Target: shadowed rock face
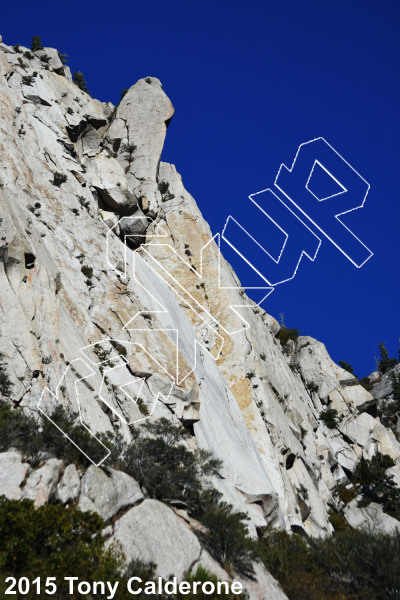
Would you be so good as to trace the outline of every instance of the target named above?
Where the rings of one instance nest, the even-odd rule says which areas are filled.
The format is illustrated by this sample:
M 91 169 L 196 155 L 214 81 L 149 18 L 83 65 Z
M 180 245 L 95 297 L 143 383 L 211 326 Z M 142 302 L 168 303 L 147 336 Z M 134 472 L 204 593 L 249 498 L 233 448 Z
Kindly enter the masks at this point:
M 1 350 L 14 405 L 34 414 L 45 386 L 53 393 L 66 372 L 58 397 L 47 396 L 50 409 L 58 403 L 77 411 L 77 388 L 84 422 L 95 432 L 119 431 L 127 443 L 132 439 L 127 422 L 143 418 L 140 407 L 117 387 L 131 382 L 133 373 L 140 383 L 140 397 L 156 418 L 163 416 L 191 427 L 190 446 L 207 449 L 224 462 L 220 477 L 214 483 L 229 502 L 249 515 L 251 533 L 268 524 L 288 530 L 295 529 L 317 536 L 330 534 L 329 507 L 343 507 L 336 493 L 337 485 L 349 483 L 348 477 L 362 457 L 369 458 L 378 450 L 390 455 L 397 463 L 390 471 L 399 479 L 400 447 L 393 433 L 365 411 L 375 400 L 354 377 L 333 362 L 323 344 L 305 335 L 288 343 L 284 353 L 276 335 L 280 329 L 275 319 L 246 298 L 231 267 L 221 258 L 221 289 L 218 280 L 219 258 L 217 245 L 212 241 L 204 252 L 201 272 L 200 252 L 213 237 L 192 196 L 186 191 L 174 166 L 160 161 L 166 131 L 174 110 L 158 79 L 148 76 L 131 87 L 117 108 L 91 98 L 72 82 L 68 68 L 58 64 L 56 51 L 45 49 L 51 59 L 46 68 L 37 52 L 31 60 L 0 43 L 0 320 Z M 160 502 L 145 500 L 135 481 L 91 467 L 85 475 L 52 459 L 33 473 L 15 451 L 0 455 L 0 492 L 11 498 L 31 497 L 39 505 L 55 494 L 62 503 L 78 501 L 81 506 L 91 507 L 113 523 L 109 534 L 122 543 L 128 556 L 144 553 L 159 564 L 159 573 L 169 575 L 170 564 L 160 551 L 158 520 L 183 551 L 173 556 L 178 573 L 202 559 L 209 569 L 212 559 L 202 552 L 188 522 Z M 88 351 L 92 361 L 78 360 L 81 348 L 100 342 L 110 357 L 114 347 L 104 339 L 111 338 L 126 346 L 126 361 L 109 377 L 113 385 L 105 386 L 95 353 Z M 361 513 L 354 502 L 347 511 L 352 522 L 371 522 L 385 531 L 394 524 L 375 508 Z M 258 578 L 269 591 L 268 598 L 285 598 L 265 570 Z M 159 276 L 161 266 L 187 292 L 177 295 Z M 337 426 L 330 430 L 319 417 L 327 407 L 337 410 Z M 133 542 L 126 532 L 141 522 L 141 532 Z M 390 380 L 376 384 L 379 394 L 390 393 Z M 171 386 L 170 374 L 175 372 L 177 357 L 180 379 Z M 261 584 L 250 589 L 252 598 L 262 598 Z M 196 313 L 188 308 L 188 293 L 199 309 Z M 127 248 L 122 241 L 127 234 L 132 236 Z M 250 305 L 237 313 L 231 306 Z M 123 328 L 136 314 L 135 324 Z M 99 496 L 93 490 L 104 482 Z M 127 262 L 127 279 L 121 276 Z M 116 225 L 121 217 L 132 219 Z

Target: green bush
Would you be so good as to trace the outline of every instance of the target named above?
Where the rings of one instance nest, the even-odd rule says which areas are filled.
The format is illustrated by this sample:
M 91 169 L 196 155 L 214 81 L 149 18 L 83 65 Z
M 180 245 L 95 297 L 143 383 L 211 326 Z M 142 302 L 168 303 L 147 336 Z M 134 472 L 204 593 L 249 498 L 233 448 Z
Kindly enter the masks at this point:
M 383 455 L 378 453 L 369 460 L 361 459 L 351 479 L 354 486 L 356 486 L 358 493 L 362 495 L 362 505 L 367 505 L 371 502 L 376 502 L 382 505 L 383 510 L 392 516 L 400 520 L 400 489 L 393 480 L 393 475 L 386 475 L 386 470 L 395 465 L 394 461 L 387 455 Z
M 88 200 L 83 196 L 78 195 L 78 200 L 81 206 L 84 207 L 89 213 L 90 208 L 90 204 L 89 200 Z
M 30 500 L 15 501 L 0 498 L 0 570 L 2 581 L 7 576 L 27 576 L 31 581 L 37 577 L 58 577 L 58 591 L 52 597 L 57 600 L 69 597 L 67 588 L 63 584 L 63 579 L 66 574 L 79 575 L 82 579 L 91 580 L 105 579 L 114 581 L 119 578 L 119 571 L 121 567 L 121 558 L 104 549 L 102 531 L 104 524 L 99 515 L 92 513 L 83 513 L 75 508 L 64 508 L 59 505 L 48 504 L 36 509 Z M 34 588 L 25 598 L 37 598 Z
M 129 161 L 130 162 L 132 162 L 134 153 L 137 148 L 137 146 L 133 143 L 129 143 L 127 144 L 123 144 L 121 149 L 122 149 L 123 152 L 128 155 Z
M 163 201 L 167 201 L 172 199 L 175 197 L 169 190 L 169 182 L 163 181 L 162 181 L 158 183 L 158 189 L 160 192 L 162 196 Z
M 58 51 L 58 56 L 62 64 L 65 65 L 68 63 L 68 54 L 63 53 L 59 52 Z
M 393 385 L 393 396 L 394 400 L 400 402 L 400 373 L 398 374 L 392 373 L 390 377 Z
M 306 385 L 307 390 L 312 394 L 313 393 L 318 393 L 319 389 L 319 387 L 315 382 L 311 381 L 312 382 L 308 382 Z
M 148 416 L 150 413 L 149 409 L 148 409 L 147 405 L 143 399 L 139 397 L 136 403 L 139 410 L 144 416 Z
M 22 77 L 22 84 L 30 86 L 34 82 L 34 78 L 33 75 L 25 75 L 23 76 Z
M 346 505 L 354 499 L 355 499 L 357 495 L 357 491 L 354 487 L 350 488 L 345 487 L 347 486 L 342 485 L 337 488 L 338 495 L 340 500 Z
M 12 383 L 9 378 L 7 374 L 5 369 L 5 365 L 3 361 L 3 355 L 0 351 L 0 394 L 4 397 L 9 397 L 11 393 Z M 1 444 L 1 439 L 0 442 Z
M 248 518 L 245 513 L 234 512 L 232 506 L 218 499 L 217 503 L 211 503 L 200 519 L 201 523 L 207 528 L 206 532 L 200 531 L 196 532 L 201 542 L 210 553 L 232 577 L 236 573 L 245 577 L 252 579 L 254 574 L 253 562 L 258 558 L 257 548 L 255 543 L 248 533 L 246 522 Z
M 283 325 L 276 336 L 276 337 L 280 342 L 284 353 L 288 355 L 289 347 L 289 341 L 291 340 L 295 341 L 300 336 L 300 332 L 295 328 L 290 329 Z
M 379 403 L 377 413 L 381 421 L 384 426 L 392 429 L 396 434 L 397 422 L 399 416 L 400 408 L 400 402 L 395 400 L 383 400 Z
M 67 181 L 67 175 L 63 174 L 64 173 L 55 172 L 53 175 L 53 182 L 52 180 L 53 185 L 59 187 L 64 183 Z
M 390 377 L 393 385 L 393 398 L 381 400 L 378 404 L 378 415 L 383 425 L 392 429 L 395 434 L 397 433 L 397 421 L 400 415 L 400 374 L 391 373 Z
M 81 452 L 83 452 L 94 462 L 99 462 L 104 456 L 106 452 L 103 446 L 94 438 L 86 427 L 79 422 L 77 413 L 66 411 L 59 405 L 51 415 L 51 419 L 65 435 L 63 436 L 54 424 L 46 418 L 42 419 L 41 427 L 36 444 L 39 450 L 42 449 L 58 458 L 62 459 L 67 463 L 73 463 L 88 467 L 92 462 Z M 96 436 L 100 439 L 108 446 L 111 441 L 107 439 L 107 436 Z M 65 436 L 66 434 L 73 443 L 71 443 Z
M 326 409 L 320 413 L 320 418 L 329 429 L 333 429 L 337 426 L 337 422 L 338 412 L 336 409 Z
M 32 40 L 31 45 L 31 49 L 33 52 L 41 50 L 43 50 L 43 48 L 40 37 L 37 35 L 35 35 Z
M 37 429 L 37 423 L 32 419 L 24 415 L 21 410 L 15 409 L 8 404 L 1 401 L 0 404 L 0 451 L 3 452 L 12 447 L 17 449 L 26 450 L 36 437 Z
M 8 576 L 19 577 L 24 576 L 32 581 L 37 577 L 42 577 L 43 586 L 47 577 L 57 577 L 57 592 L 51 596 L 55 600 L 65 600 L 66 597 L 79 600 L 83 597 L 77 594 L 69 595 L 67 585 L 64 581 L 65 576 L 78 576 L 80 580 L 120 582 L 117 594 L 119 600 L 127 600 L 133 597 L 126 591 L 126 580 L 134 575 L 144 580 L 153 578 L 155 566 L 138 560 L 131 563 L 123 574 L 124 556 L 110 549 L 105 550 L 103 533 L 104 523 L 99 515 L 89 512 L 83 512 L 73 507 L 65 508 L 60 505 L 48 504 L 36 509 L 30 500 L 17 501 L 0 498 L 0 593 L 4 594 L 5 588 L 4 579 Z M 31 590 L 24 598 L 34 600 L 38 598 L 35 587 L 31 585 Z M 143 594 L 135 597 L 144 600 L 149 597 Z
M 363 387 L 368 391 L 371 391 L 373 386 L 370 382 L 368 377 L 363 377 L 363 378 L 359 380 L 359 384 Z
M 84 264 L 81 268 L 81 271 L 82 273 L 86 278 L 91 279 L 93 275 L 93 268 L 89 266 L 85 265 Z
M 193 592 L 182 594 L 178 593 L 177 595 L 167 597 L 173 600 L 219 600 L 222 598 L 226 600 L 236 600 L 240 597 L 240 600 L 248 600 L 248 595 L 245 591 L 239 595 L 231 593 L 225 594 L 204 594 L 200 588 L 195 595 Z M 197 581 L 202 583 L 207 582 L 212 582 L 216 586 L 219 580 L 217 576 L 200 566 L 199 565 L 194 573 L 185 573 L 184 580 L 192 584 Z
M 347 530 L 351 528 L 347 520 L 343 514 L 339 512 L 333 511 L 331 508 L 329 511 L 329 521 L 333 527 L 336 533 L 338 531 L 343 531 Z
M 38 413 L 39 419 L 38 421 L 24 414 L 22 410 L 13 408 L 5 402 L 0 402 L 0 451 L 5 451 L 12 447 L 21 451 L 32 465 L 37 465 L 46 454 L 62 459 L 67 463 L 74 463 L 84 466 L 92 464 L 74 444 L 75 444 L 95 462 L 100 461 L 106 452 L 104 448 L 89 432 L 87 428 L 77 421 L 78 417 L 77 413 L 68 413 L 59 405 L 51 415 L 52 420 L 74 443 L 69 441 L 52 422 Z M 105 436 L 98 436 L 107 446 L 112 442 Z
M 260 542 L 260 555 L 266 567 L 279 582 L 290 600 L 381 600 L 400 597 L 400 571 L 398 567 L 398 558 L 400 550 L 400 533 L 392 535 L 373 532 L 347 529 L 336 533 L 333 537 L 310 539 L 308 543 L 298 536 L 276 531 L 272 532 Z
M 104 523 L 100 516 L 91 512 L 82 512 L 74 507 L 65 508 L 60 505 L 48 504 L 35 509 L 33 502 L 25 499 L 21 501 L 10 500 L 0 497 L 0 593 L 3 598 L 6 589 L 5 578 L 11 576 L 16 578 L 25 577 L 32 581 L 40 576 L 43 590 L 47 577 L 55 577 L 57 581 L 57 592 L 51 596 L 56 600 L 63 600 L 68 597 L 74 600 L 82 600 L 76 591 L 73 595 L 69 595 L 68 584 L 64 580 L 65 575 L 78 577 L 82 581 L 102 581 L 119 582 L 117 594 L 118 600 L 128 600 L 132 598 L 125 586 L 130 577 L 139 577 L 143 582 L 156 580 L 155 574 L 156 564 L 133 560 L 124 568 L 125 559 L 121 552 L 104 548 L 105 539 L 103 535 Z M 161 600 L 206 599 L 215 600 L 221 596 L 199 594 L 156 595 L 134 595 L 140 600 L 157 597 Z M 184 578 L 191 583 L 195 581 L 210 581 L 217 585 L 218 578 L 199 566 L 194 573 L 185 573 Z M 30 591 L 22 597 L 32 600 L 37 600 L 36 587 L 32 584 Z M 237 597 L 231 593 L 222 596 L 229 600 Z M 248 596 L 244 594 L 240 596 L 244 600 Z M 96 594 L 95 598 L 106 598 Z
M 133 429 L 134 439 L 127 449 L 119 466 L 124 471 L 134 477 L 145 490 L 148 496 L 169 503 L 179 504 L 186 507 L 193 513 L 198 514 L 204 503 L 204 492 L 201 477 L 216 474 L 221 466 L 220 461 L 214 459 L 209 452 L 202 450 L 191 451 L 183 443 L 190 433 L 181 426 L 173 425 L 168 419 L 163 418 L 153 422 L 146 422 L 142 427 Z

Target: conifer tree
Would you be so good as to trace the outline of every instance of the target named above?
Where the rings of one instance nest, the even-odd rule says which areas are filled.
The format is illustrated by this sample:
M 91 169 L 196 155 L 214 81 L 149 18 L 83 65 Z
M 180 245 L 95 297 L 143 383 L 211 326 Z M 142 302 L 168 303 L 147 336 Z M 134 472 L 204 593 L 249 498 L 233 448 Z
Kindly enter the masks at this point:
M 43 48 L 40 37 L 36 35 L 35 35 L 32 40 L 31 45 L 31 49 L 33 52 L 38 51 L 43 49 Z
M 73 80 L 76 85 L 83 91 L 87 93 L 88 93 L 88 89 L 82 72 L 78 71 L 80 72 L 74 72 L 73 76 Z

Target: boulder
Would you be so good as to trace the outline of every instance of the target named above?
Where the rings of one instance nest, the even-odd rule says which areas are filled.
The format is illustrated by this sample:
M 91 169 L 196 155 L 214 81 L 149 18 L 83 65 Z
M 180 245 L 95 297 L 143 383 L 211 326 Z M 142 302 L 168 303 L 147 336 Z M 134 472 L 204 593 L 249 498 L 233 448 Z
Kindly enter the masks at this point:
M 350 411 L 349 412 L 349 407 L 346 402 L 347 398 L 345 399 L 344 393 L 340 386 L 332 390 L 324 401 L 327 399 L 330 409 L 337 410 L 339 418 L 349 415 Z
M 74 501 L 78 499 L 80 488 L 80 476 L 74 464 L 71 464 L 66 467 L 60 482 L 57 486 L 56 495 L 56 499 L 63 504 L 67 504 Z
M 351 385 L 343 387 L 343 394 L 345 399 L 347 403 L 356 407 L 360 411 L 370 406 L 376 402 L 372 394 L 366 390 L 360 385 Z
M 106 133 L 106 139 L 109 143 L 113 151 L 116 152 L 118 151 L 121 145 L 122 140 L 127 138 L 127 131 L 126 124 L 123 120 L 119 118 L 115 118 L 111 123 Z
M 113 210 L 122 214 L 129 214 L 136 208 L 138 203 L 136 196 L 129 191 L 127 187 L 126 177 L 123 169 L 117 161 L 106 153 L 103 152 L 95 156 L 90 162 L 85 177 L 86 181 L 97 191 L 102 201 Z M 92 141 L 90 142 L 94 147 L 97 143 L 95 137 L 97 132 L 91 131 Z M 85 146 L 86 142 L 83 139 L 83 148 L 90 146 Z
M 357 499 L 355 499 L 344 508 L 344 515 L 352 528 L 360 528 L 377 529 L 385 533 L 393 534 L 396 530 L 400 532 L 400 521 L 383 512 L 382 508 L 379 504 L 371 502 L 367 507 L 359 508 L 357 505 Z
M 369 375 L 368 378 L 369 382 L 372 384 L 377 383 L 381 378 L 379 371 L 375 371 Z
M 20 453 L 14 451 L 0 453 L 0 496 L 4 495 L 8 500 L 21 500 L 22 494 L 21 485 L 24 481 L 29 468 L 28 464 L 22 462 Z
M 124 217 L 119 221 L 120 233 L 123 237 L 129 236 L 129 243 L 134 246 L 138 246 L 144 241 L 144 237 L 148 226 L 148 219 L 140 209 L 137 209 L 133 215 Z
M 371 434 L 375 427 L 377 422 L 372 416 L 367 413 L 361 413 L 360 415 L 354 418 L 350 418 L 343 421 L 338 425 L 338 429 L 349 438 L 360 446 L 364 448 L 371 437 Z
M 120 231 L 119 226 L 117 226 L 119 218 L 118 217 L 114 212 L 99 209 L 99 213 L 102 218 L 108 226 L 110 229 L 114 227 L 114 231 L 116 235 L 118 235 Z
M 55 101 L 55 97 L 53 93 L 46 84 L 45 81 L 38 77 L 34 77 L 32 82 L 30 85 L 22 84 L 22 92 L 25 99 L 37 104 L 41 104 L 47 106 L 51 106 Z
M 396 465 L 386 470 L 386 474 L 389 476 L 393 476 L 393 480 L 396 485 L 400 488 L 400 465 L 397 463 Z
M 318 394 L 321 399 L 327 396 L 332 390 L 338 386 L 339 382 L 351 382 L 356 381 L 356 377 L 334 363 L 330 357 L 326 349 L 324 344 L 308 336 L 298 336 L 296 343 L 296 360 L 304 379 L 308 383 L 313 383 L 317 385 L 319 390 Z
M 23 489 L 22 497 L 33 500 L 36 508 L 45 504 L 46 504 L 56 488 L 63 462 L 60 460 L 54 458 L 49 460 L 40 468 L 32 472 L 28 478 L 25 486 Z
M 249 600 L 287 600 L 287 597 L 280 587 L 278 583 L 261 563 L 255 563 L 255 580 L 235 578 L 242 580 L 243 588 L 249 593 Z
M 380 381 L 377 381 L 373 386 L 371 391 L 375 398 L 380 399 L 388 397 L 393 393 L 393 383 L 391 377 L 392 374 L 396 375 L 400 375 L 400 362 L 388 372 L 383 375 Z
M 49 58 L 47 62 L 42 61 L 44 65 L 48 64 L 51 69 L 52 70 L 60 74 L 64 74 L 64 66 L 60 58 L 57 50 L 53 48 L 46 47 L 41 50 L 35 52 L 35 56 L 37 56 L 41 61 L 44 57 Z
M 82 511 L 96 511 L 106 521 L 113 517 L 122 510 L 134 505 L 141 501 L 144 497 L 141 491 L 139 484 L 131 477 L 125 473 L 111 469 L 107 473 L 102 469 L 92 465 L 88 469 L 82 479 L 81 486 L 81 493 L 78 506 Z
M 95 129 L 92 125 L 88 125 L 85 130 L 81 137 L 82 145 L 82 149 L 83 153 L 91 157 L 95 157 L 99 151 L 100 141 L 101 143 L 101 137 L 97 129 Z
M 116 543 L 120 546 L 126 557 L 128 563 L 134 559 L 139 559 L 145 562 L 152 562 L 157 565 L 156 574 L 166 579 L 173 573 L 180 581 L 183 576 L 200 557 L 201 553 L 201 547 L 197 537 L 183 520 L 175 514 L 173 510 L 157 500 L 147 499 L 137 506 L 131 509 L 115 523 L 114 534 L 108 544 Z
M 379 452 L 383 454 L 388 454 L 394 461 L 400 457 L 400 445 L 395 436 L 391 430 L 386 428 L 378 421 L 376 421 L 375 426 L 371 434 L 371 438 L 377 443 Z
M 344 441 L 342 437 L 331 430 L 326 435 L 327 438 L 334 453 L 336 459 L 340 466 L 347 470 L 347 471 L 354 472 L 356 468 L 358 462 L 358 458 L 352 447 Z

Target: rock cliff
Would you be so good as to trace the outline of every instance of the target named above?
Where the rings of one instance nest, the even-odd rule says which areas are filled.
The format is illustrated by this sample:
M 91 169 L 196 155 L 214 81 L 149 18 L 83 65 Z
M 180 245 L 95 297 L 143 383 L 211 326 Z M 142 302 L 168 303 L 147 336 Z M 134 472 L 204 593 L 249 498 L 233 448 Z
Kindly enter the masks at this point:
M 209 450 L 224 465 L 213 483 L 236 509 L 248 513 L 251 535 L 255 536 L 267 525 L 319 537 L 331 534 L 330 511 L 343 512 L 352 525 L 367 523 L 390 532 L 400 524 L 374 504 L 361 510 L 355 500 L 345 507 L 337 491 L 343 486 L 351 487 L 350 478 L 362 458 L 371 458 L 377 451 L 390 456 L 395 463 L 390 472 L 400 482 L 400 446 L 394 433 L 376 417 L 376 398 L 390 394 L 383 381 L 376 383 L 376 393 L 367 392 L 353 375 L 334 363 L 322 343 L 310 337 L 284 338 L 276 320 L 247 298 L 229 264 L 220 256 L 217 242 L 174 166 L 160 161 L 164 140 L 174 109 L 157 78 L 142 78 L 128 90 L 117 107 L 95 100 L 77 86 L 56 50 L 49 48 L 36 52 L 0 44 L 0 308 L 0 352 L 12 392 L 5 399 L 28 414 L 37 415 L 39 405 L 48 416 L 57 404 L 79 412 L 93 433 L 119 432 L 127 444 L 133 439 L 130 424 L 163 416 L 190 429 L 189 447 Z M 146 497 L 135 480 L 120 471 L 91 466 L 84 473 L 54 457 L 33 469 L 16 450 L 11 449 L 0 455 L 0 493 L 15 499 L 26 497 L 41 505 L 54 495 L 64 504 L 75 502 L 84 510 L 96 510 L 110 525 L 110 540 L 119 540 L 127 556 L 157 562 L 159 575 L 179 575 L 200 562 L 218 574 L 225 574 L 201 546 L 185 512 Z M 257 565 L 258 583 L 245 583 L 252 598 L 285 598 L 269 574 Z M 338 411 L 330 428 L 321 416 L 328 409 Z

